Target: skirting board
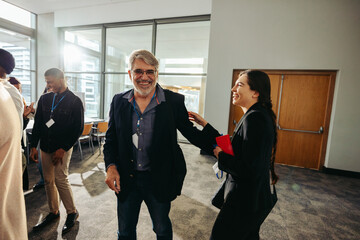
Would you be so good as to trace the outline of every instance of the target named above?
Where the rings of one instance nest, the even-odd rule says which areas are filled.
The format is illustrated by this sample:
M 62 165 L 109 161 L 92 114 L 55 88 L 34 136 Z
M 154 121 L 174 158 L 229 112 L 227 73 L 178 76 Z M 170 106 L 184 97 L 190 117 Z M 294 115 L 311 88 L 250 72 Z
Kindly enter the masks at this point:
M 323 172 L 327 174 L 331 174 L 336 175 L 349 177 L 356 178 L 360 179 L 360 172 L 355 172 L 351 171 L 341 170 L 329 168 L 326 168 L 325 165 L 322 169 L 322 173 Z

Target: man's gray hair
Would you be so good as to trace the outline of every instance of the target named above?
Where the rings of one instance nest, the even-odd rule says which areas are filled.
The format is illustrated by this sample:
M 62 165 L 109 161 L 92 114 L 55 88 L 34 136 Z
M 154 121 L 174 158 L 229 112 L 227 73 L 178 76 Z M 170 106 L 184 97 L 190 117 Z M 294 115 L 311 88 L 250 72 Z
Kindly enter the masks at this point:
M 146 63 L 152 66 L 154 66 L 156 71 L 158 71 L 159 63 L 155 56 L 150 52 L 148 50 L 140 49 L 139 50 L 135 50 L 131 53 L 129 58 L 129 62 L 128 66 L 129 70 L 133 70 L 132 69 L 135 59 L 141 59 Z

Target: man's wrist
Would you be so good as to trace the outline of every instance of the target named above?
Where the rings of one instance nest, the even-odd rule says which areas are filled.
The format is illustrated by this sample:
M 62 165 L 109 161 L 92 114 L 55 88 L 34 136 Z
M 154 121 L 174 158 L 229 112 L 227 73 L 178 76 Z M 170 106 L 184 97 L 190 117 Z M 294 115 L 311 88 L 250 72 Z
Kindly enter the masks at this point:
M 109 164 L 106 169 L 106 173 L 107 172 L 109 168 L 115 168 L 116 170 L 116 165 L 112 163 L 113 164 Z

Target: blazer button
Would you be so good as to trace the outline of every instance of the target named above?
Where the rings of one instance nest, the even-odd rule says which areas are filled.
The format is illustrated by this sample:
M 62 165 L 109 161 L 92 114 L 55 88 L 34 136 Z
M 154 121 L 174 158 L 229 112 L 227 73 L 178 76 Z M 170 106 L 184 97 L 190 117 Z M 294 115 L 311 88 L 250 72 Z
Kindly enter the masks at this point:
M 133 174 L 130 174 L 130 177 L 133 178 Z
M 131 159 L 130 161 L 133 162 L 135 161 Z

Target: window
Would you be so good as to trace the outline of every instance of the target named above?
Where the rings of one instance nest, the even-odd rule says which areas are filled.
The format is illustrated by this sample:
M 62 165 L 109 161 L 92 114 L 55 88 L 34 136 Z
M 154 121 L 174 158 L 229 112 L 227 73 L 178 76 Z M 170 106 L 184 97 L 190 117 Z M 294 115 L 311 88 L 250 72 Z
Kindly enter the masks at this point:
M 205 97 L 204 92 L 206 80 L 208 52 L 210 25 L 210 21 L 201 21 L 197 22 L 180 23 L 166 24 L 160 24 L 157 26 L 156 57 L 160 60 L 159 83 L 164 87 L 180 93 L 185 96 L 185 103 L 188 110 L 203 114 Z
M 83 101 L 85 101 L 85 116 L 96 118 L 100 116 L 101 104 L 101 73 L 100 75 L 101 67 L 101 29 L 89 29 L 91 30 L 65 31 L 64 34 L 64 70 L 69 89 L 77 93 L 83 93 L 84 97 Z
M 163 87 L 185 95 L 185 103 L 188 110 L 195 111 L 203 115 L 207 69 L 210 22 L 210 16 L 191 17 L 112 24 L 106 24 L 86 30 L 83 26 L 79 29 L 64 29 L 64 69 L 71 90 L 85 93 L 86 117 L 92 117 L 107 118 L 111 102 L 115 94 L 128 90 L 133 87 L 128 75 L 128 62 L 130 53 L 137 49 L 146 49 L 154 53 L 159 61 L 159 84 Z
M 34 28 L 35 30 L 35 20 L 34 22 L 35 15 L 21 8 L 15 6 L 4 1 L 0 0 L 1 18 L 3 18 L 15 23 L 22 25 L 29 28 Z
M 144 26 L 121 27 L 115 28 L 108 28 L 106 32 L 107 45 L 106 46 L 106 63 L 105 67 L 106 71 L 105 82 L 105 97 L 104 114 L 107 118 L 111 102 L 114 95 L 132 88 L 132 84 L 128 74 L 128 60 L 131 52 L 136 49 L 146 49 L 151 51 L 152 39 L 152 33 L 153 25 L 146 25 Z
M 0 8 L 2 12 L 0 20 L 0 47 L 6 50 L 12 54 L 15 60 L 15 68 L 9 76 L 15 77 L 22 83 L 22 94 L 27 104 L 36 100 L 35 91 L 35 85 L 34 83 L 36 79 L 35 51 L 36 53 L 35 44 L 35 31 L 36 15 L 22 9 L 0 0 Z

